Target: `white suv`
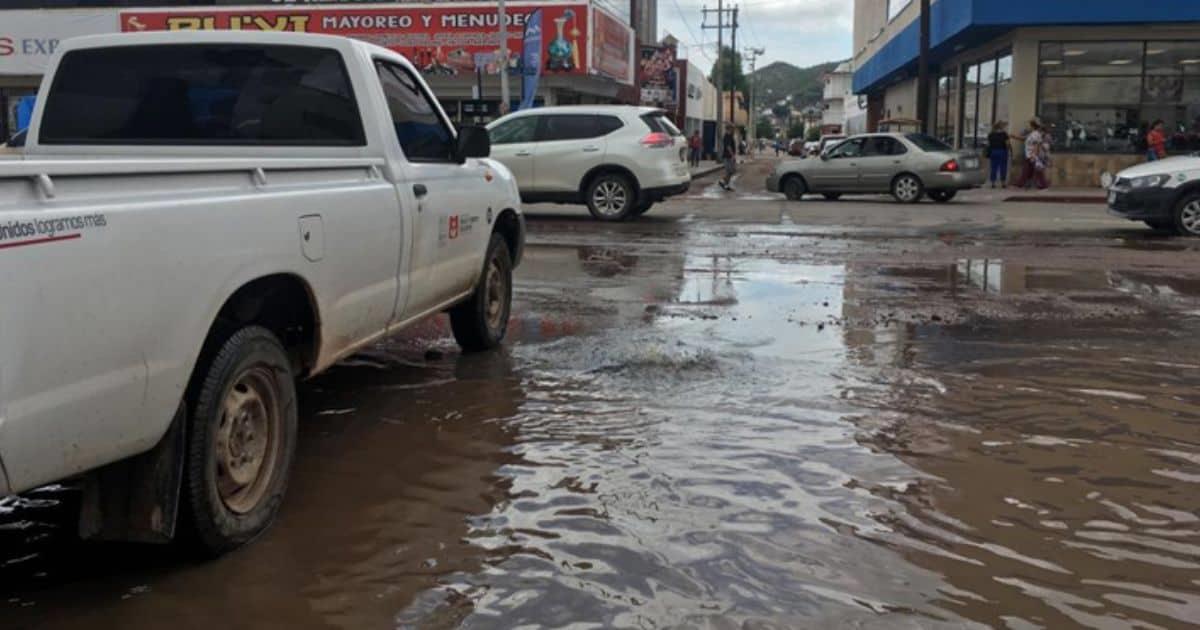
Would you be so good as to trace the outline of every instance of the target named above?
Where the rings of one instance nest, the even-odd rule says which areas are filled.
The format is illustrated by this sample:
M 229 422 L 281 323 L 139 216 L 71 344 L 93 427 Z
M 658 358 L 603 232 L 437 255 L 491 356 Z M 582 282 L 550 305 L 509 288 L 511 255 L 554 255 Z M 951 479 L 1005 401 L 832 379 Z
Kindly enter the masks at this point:
M 491 157 L 507 166 L 516 178 L 523 201 L 527 203 L 549 202 L 586 205 L 597 220 L 618 221 L 644 214 L 655 203 L 688 190 L 691 178 L 687 157 L 687 140 L 663 110 L 628 106 L 569 106 L 534 109 L 511 114 L 488 125 L 492 143 Z

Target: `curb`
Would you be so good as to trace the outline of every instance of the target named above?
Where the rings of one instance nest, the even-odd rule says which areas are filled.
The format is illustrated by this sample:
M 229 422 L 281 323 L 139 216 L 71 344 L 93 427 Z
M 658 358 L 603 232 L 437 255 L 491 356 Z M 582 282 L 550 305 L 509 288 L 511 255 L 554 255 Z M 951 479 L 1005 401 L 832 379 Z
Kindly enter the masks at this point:
M 691 176 L 693 180 L 705 177 L 712 174 L 722 171 L 724 168 L 723 164 L 710 167 L 705 167 L 691 172 Z

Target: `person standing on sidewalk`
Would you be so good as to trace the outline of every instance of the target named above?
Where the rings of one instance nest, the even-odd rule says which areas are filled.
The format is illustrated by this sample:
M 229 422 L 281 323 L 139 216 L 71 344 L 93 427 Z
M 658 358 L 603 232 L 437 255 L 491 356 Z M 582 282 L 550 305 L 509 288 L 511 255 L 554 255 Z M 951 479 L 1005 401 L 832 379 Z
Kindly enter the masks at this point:
M 1017 184 L 1018 188 L 1025 188 L 1031 183 L 1035 183 L 1040 190 L 1047 187 L 1043 168 L 1044 143 L 1045 145 L 1044 134 L 1041 124 L 1036 118 L 1029 122 L 1029 131 L 1024 137 L 1024 162 L 1022 172 Z
M 732 179 L 736 173 L 737 167 L 737 151 L 738 147 L 737 142 L 734 136 L 732 125 L 726 127 L 725 133 L 722 140 L 722 151 L 721 155 L 724 165 L 724 177 L 717 182 L 725 191 L 732 191 Z
M 1165 124 L 1163 120 L 1159 119 L 1152 124 L 1146 139 L 1147 143 L 1147 161 L 1155 161 L 1167 158 L 1166 145 L 1166 138 L 1164 128 Z
M 690 165 L 694 168 L 699 167 L 701 159 L 702 149 L 702 140 L 700 132 L 697 129 L 693 134 L 689 141 L 689 149 Z
M 992 188 L 996 188 L 998 183 L 1003 188 L 1007 188 L 1008 170 L 1011 158 L 1010 153 L 1009 136 L 1007 130 L 1007 123 L 1003 121 L 997 121 L 988 137 L 988 154 L 990 165 L 990 182 Z

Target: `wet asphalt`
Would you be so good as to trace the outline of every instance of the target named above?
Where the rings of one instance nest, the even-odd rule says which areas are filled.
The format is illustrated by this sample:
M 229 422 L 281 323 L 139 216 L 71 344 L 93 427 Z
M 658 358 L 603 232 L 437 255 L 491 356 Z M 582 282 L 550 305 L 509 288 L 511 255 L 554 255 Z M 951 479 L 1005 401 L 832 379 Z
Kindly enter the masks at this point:
M 510 340 L 503 352 L 462 357 L 438 318 L 345 362 L 301 387 L 301 439 L 289 495 L 277 524 L 252 546 L 216 561 L 197 564 L 170 548 L 82 543 L 73 537 L 77 492 L 70 483 L 0 502 L 0 628 L 223 628 L 562 627 L 1177 628 L 1200 620 L 1200 245 L 1107 217 L 1098 204 L 1004 203 L 1008 191 L 979 191 L 946 206 L 900 206 L 876 197 L 789 203 L 761 189 L 768 161 L 746 165 L 733 193 L 720 191 L 710 178 L 636 222 L 597 225 L 573 207 L 530 207 L 528 256 L 519 270 Z

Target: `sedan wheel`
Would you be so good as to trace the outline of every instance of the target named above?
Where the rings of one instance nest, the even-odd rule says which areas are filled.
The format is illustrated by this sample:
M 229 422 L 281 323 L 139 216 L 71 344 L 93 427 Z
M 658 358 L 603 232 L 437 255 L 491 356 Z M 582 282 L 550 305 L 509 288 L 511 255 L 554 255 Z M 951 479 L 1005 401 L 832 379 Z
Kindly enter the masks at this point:
M 1181 234 L 1188 236 L 1200 236 L 1200 194 L 1193 194 L 1187 196 L 1178 203 L 1176 211 L 1176 227 Z
M 908 174 L 903 174 L 893 179 L 892 190 L 892 195 L 900 203 L 910 204 L 919 202 L 924 194 L 924 189 L 923 184 L 919 178 L 914 175 Z
M 805 181 L 800 176 L 792 176 L 787 179 L 784 184 L 784 192 L 788 200 L 793 201 L 800 201 L 807 192 L 807 187 Z

